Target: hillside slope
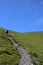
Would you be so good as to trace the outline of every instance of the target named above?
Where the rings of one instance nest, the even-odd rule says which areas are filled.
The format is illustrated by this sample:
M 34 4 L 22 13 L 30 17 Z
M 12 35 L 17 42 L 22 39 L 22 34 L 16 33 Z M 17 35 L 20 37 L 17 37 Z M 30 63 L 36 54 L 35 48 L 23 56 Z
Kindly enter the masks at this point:
M 33 61 L 34 65 L 43 65 L 43 32 L 35 32 L 25 33 L 21 33 L 13 31 L 9 31 L 8 37 L 10 35 L 14 40 L 15 41 L 17 42 L 15 43 L 19 43 L 21 45 L 25 48 L 26 48 L 29 53 L 30 54 Z M 19 57 L 20 59 L 18 52 L 12 45 L 8 40 L 7 38 L 6 40 L 6 36 L 4 30 L 5 29 L 0 28 L 0 61 L 1 63 L 5 63 L 5 64 L 1 64 L 1 65 L 5 65 L 7 63 L 9 64 L 7 65 L 12 65 L 15 64 L 13 65 L 17 65 L 18 61 L 19 63 Z M 5 51 L 7 50 L 7 52 L 12 55 L 8 55 L 8 54 L 6 56 L 6 52 L 3 53 L 3 51 Z M 10 63 L 8 62 L 11 61 Z M 15 52 L 14 53 L 14 51 L 15 51 Z M 13 59 L 13 60 L 12 61 L 12 59 Z M 15 62 L 14 63 L 14 61 L 15 61 Z M 12 63 L 13 63 L 13 64 L 12 64 Z
M 19 59 L 20 57 L 18 52 L 16 48 L 14 47 L 13 46 L 9 41 L 7 38 L 7 35 L 5 34 L 5 30 L 1 28 L 0 29 L 0 65 L 17 65 L 19 61 Z
M 11 31 L 9 31 L 9 34 L 13 37 L 16 42 L 17 42 L 25 48 L 27 49 L 30 54 L 32 59 L 33 59 L 33 63 L 36 65 L 43 65 L 43 32 L 36 32 L 24 33 L 19 33 Z

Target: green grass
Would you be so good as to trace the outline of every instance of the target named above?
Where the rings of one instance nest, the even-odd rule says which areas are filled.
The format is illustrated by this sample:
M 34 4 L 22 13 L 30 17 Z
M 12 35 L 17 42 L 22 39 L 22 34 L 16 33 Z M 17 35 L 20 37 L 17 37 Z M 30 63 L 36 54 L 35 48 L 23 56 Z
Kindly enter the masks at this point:
M 20 57 L 18 52 L 16 48 L 11 44 L 7 38 L 7 35 L 5 34 L 5 30 L 1 28 L 0 29 L 0 65 L 18 65 L 18 64 Z
M 43 32 L 36 32 L 24 33 L 19 33 L 11 31 L 9 31 L 9 33 L 16 41 L 17 42 L 25 48 L 27 49 L 29 54 L 30 54 L 33 61 L 34 65 L 43 65 Z
M 19 33 L 19 32 L 9 31 L 9 35 L 11 35 L 14 40 L 24 47 L 23 47 L 27 49 L 28 53 L 31 55 L 32 61 L 34 63 L 34 65 L 43 65 L 43 32 L 29 32 L 29 33 Z M 2 28 L 0 29 L 0 61 L 1 63 L 5 63 L 4 65 L 6 65 L 6 63 L 8 63 L 8 65 L 13 65 L 13 64 L 16 65 L 19 62 L 19 59 L 20 58 L 17 50 L 15 49 L 15 47 L 12 46 L 12 44 L 9 41 L 8 39 L 6 39 L 6 36 L 5 33 Z M 7 51 L 9 53 L 9 55 L 2 51 Z M 9 61 L 11 61 L 10 63 Z M 14 59 L 12 60 L 12 59 Z M 12 63 L 14 63 L 12 64 Z M 1 65 L 1 64 L 0 64 Z M 2 64 L 3 65 L 3 64 Z

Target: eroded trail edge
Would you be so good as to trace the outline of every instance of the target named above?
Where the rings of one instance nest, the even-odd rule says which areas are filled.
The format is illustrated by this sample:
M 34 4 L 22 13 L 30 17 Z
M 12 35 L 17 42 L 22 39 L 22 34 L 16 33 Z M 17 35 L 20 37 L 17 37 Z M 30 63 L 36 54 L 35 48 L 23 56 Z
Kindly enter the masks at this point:
M 16 43 L 14 41 L 11 37 L 8 37 L 8 38 L 12 43 L 18 50 L 19 54 L 20 52 L 21 58 L 18 65 L 33 65 L 32 61 L 29 54 L 28 54 L 27 50 L 23 48 L 23 47 Z

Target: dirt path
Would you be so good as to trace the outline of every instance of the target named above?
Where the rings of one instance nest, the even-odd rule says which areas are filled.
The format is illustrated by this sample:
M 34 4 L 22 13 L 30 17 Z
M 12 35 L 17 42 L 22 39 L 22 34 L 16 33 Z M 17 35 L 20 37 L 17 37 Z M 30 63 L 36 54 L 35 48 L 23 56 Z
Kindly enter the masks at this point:
M 12 43 L 18 50 L 19 54 L 20 52 L 21 58 L 19 64 L 20 65 L 33 65 L 31 61 L 32 61 L 30 57 L 30 56 L 26 50 L 27 49 L 25 49 L 21 46 L 19 44 L 15 43 L 11 37 L 8 37 L 8 38 Z

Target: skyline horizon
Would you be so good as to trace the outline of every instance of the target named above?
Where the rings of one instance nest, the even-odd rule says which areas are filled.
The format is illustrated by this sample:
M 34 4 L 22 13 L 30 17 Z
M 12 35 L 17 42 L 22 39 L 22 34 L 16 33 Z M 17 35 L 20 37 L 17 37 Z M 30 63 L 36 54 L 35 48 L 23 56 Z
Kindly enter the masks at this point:
M 43 32 L 43 30 L 42 30 L 38 31 L 40 30 L 32 31 L 25 31 L 23 32 L 14 30 L 13 28 L 13 30 L 11 29 L 6 28 L 2 27 L 0 27 L 1 28 L 3 29 L 12 31 L 20 33 L 27 33 L 31 32 L 29 33 L 34 32 Z

